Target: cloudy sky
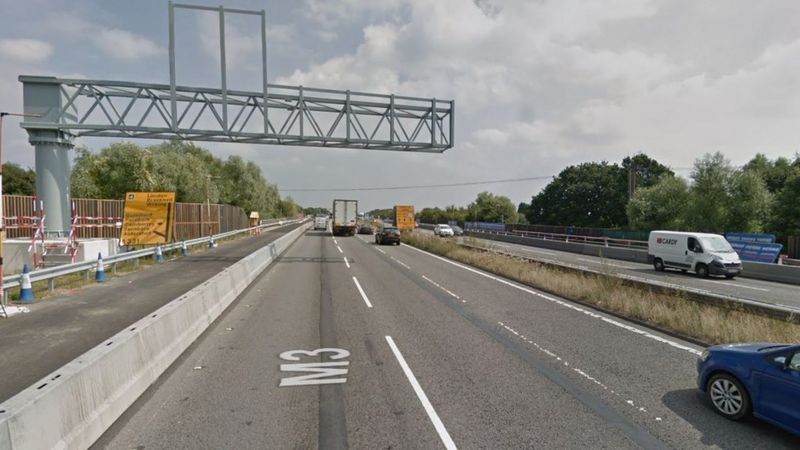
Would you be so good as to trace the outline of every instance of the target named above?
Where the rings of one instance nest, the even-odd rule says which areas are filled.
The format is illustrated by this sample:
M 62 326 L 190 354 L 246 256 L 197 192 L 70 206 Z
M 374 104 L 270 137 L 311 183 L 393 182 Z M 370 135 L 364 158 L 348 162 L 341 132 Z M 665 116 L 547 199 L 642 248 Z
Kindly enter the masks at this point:
M 268 11 L 269 82 L 457 100 L 456 146 L 442 155 L 203 143 L 221 158 L 235 153 L 258 163 L 267 178 L 283 189 L 369 187 L 450 183 L 554 175 L 566 165 L 597 160 L 615 161 L 641 151 L 674 168 L 687 168 L 702 152 L 723 151 L 736 165 L 745 162 L 757 151 L 772 157 L 793 155 L 799 150 L 800 116 L 800 2 L 793 0 L 601 0 L 328 0 L 280 1 L 226 0 L 225 6 Z M 0 0 L 0 110 L 22 110 L 20 74 L 33 74 L 168 83 L 166 0 Z M 305 206 L 328 205 L 333 197 L 356 197 L 366 209 L 409 203 L 421 207 L 469 203 L 481 189 L 507 195 L 515 202 L 528 201 L 547 181 L 449 188 L 363 192 L 288 192 Z M 213 14 L 178 11 L 178 83 L 211 87 L 219 85 L 217 26 Z M 258 90 L 258 20 L 232 19 L 227 22 L 229 88 Z M 4 160 L 33 166 L 33 152 L 23 132 L 11 119 L 5 128 Z M 96 150 L 109 140 L 83 139 L 81 143 Z M 218 2 L 185 1 L 214 6 Z

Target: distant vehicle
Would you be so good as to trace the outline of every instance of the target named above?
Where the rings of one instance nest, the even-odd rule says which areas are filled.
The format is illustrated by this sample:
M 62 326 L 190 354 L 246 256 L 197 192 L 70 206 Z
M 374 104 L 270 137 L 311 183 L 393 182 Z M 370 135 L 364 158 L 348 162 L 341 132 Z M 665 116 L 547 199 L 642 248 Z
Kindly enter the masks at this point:
M 347 235 L 351 236 L 356 234 L 358 212 L 357 208 L 358 202 L 355 200 L 351 200 L 335 199 L 333 202 L 333 216 L 332 231 L 334 235 Z
M 372 235 L 374 232 L 372 225 L 368 224 L 369 223 L 364 223 L 359 226 L 358 230 L 358 234 L 367 234 Z
M 454 236 L 454 230 L 448 225 L 445 224 L 436 225 L 434 229 L 434 234 L 438 236 L 443 237 Z
M 415 227 L 415 211 L 414 206 L 408 205 L 396 205 L 393 210 L 394 212 L 394 220 L 397 227 L 401 232 L 412 231 Z
M 666 268 L 676 268 L 684 271 L 692 269 L 698 277 L 706 277 L 710 275 L 723 275 L 728 278 L 733 278 L 742 272 L 742 264 L 739 256 L 723 236 L 715 234 L 667 231 L 651 231 L 648 242 L 648 257 L 652 262 L 656 271 L 662 271 Z
M 717 412 L 728 419 L 735 420 L 743 419 L 750 414 L 800 436 L 800 363 L 800 345 L 749 343 L 712 346 L 703 352 L 697 363 L 698 376 L 697 381 L 699 389 L 704 392 Z
M 461 236 L 464 234 L 464 230 L 461 227 L 457 226 L 451 226 L 455 236 Z
M 400 231 L 398 228 L 391 226 L 383 226 L 375 235 L 375 241 L 377 245 L 391 244 L 396 245 L 400 245 Z
M 314 230 L 327 230 L 328 218 L 326 215 L 317 215 L 314 220 Z

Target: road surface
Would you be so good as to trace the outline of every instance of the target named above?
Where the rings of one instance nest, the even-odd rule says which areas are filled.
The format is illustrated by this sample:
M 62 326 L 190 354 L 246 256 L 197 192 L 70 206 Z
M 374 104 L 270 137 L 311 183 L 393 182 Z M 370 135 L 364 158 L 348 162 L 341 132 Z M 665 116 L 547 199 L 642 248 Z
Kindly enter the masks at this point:
M 578 268 L 586 268 L 606 272 L 621 274 L 640 281 L 660 283 L 670 286 L 692 290 L 696 292 L 720 295 L 752 301 L 783 306 L 800 310 L 800 287 L 795 285 L 738 277 L 732 280 L 721 277 L 699 278 L 692 273 L 669 269 L 663 272 L 655 272 L 653 265 L 605 258 L 517 244 L 470 237 L 465 238 L 459 237 L 460 241 L 478 243 L 482 246 L 508 253 L 543 261 L 569 265 Z
M 716 415 L 695 388 L 695 363 L 699 347 L 405 246 L 378 247 L 366 236 L 332 238 L 328 233 L 309 231 L 270 267 L 230 307 L 95 444 L 97 448 L 463 448 L 791 448 L 800 445 L 799 439 L 761 422 L 732 423 Z

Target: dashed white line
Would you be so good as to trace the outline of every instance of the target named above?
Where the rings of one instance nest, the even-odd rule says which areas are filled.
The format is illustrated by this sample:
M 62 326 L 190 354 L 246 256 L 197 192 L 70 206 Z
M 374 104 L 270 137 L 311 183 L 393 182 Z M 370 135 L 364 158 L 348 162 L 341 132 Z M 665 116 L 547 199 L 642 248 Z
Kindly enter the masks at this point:
M 533 290 L 502 279 L 498 277 L 484 273 L 478 270 L 411 246 L 406 247 L 437 259 L 492 280 L 557 304 L 600 320 L 607 323 L 624 329 L 631 332 L 665 344 L 670 346 L 699 356 L 701 351 L 678 342 L 655 335 L 649 332 L 626 324 L 572 304 L 538 292 Z
M 376 246 L 376 250 L 380 252 L 381 253 L 385 254 L 387 253 L 383 250 L 377 247 Z
M 466 301 L 461 299 L 459 296 L 454 293 L 443 286 L 424 275 L 421 277 L 434 285 L 444 291 L 451 296 L 459 300 L 463 303 L 466 303 Z
M 396 258 L 392 256 L 390 256 L 390 258 L 405 268 L 410 270 L 410 267 L 406 264 Z
M 624 398 L 621 394 L 611 389 L 599 380 L 586 372 L 579 368 L 570 366 L 569 362 L 548 349 L 543 347 L 534 341 L 523 336 L 518 332 L 504 323 L 499 321 L 498 324 L 521 339 L 523 341 L 533 346 L 540 351 L 555 359 L 558 362 L 566 367 L 570 367 L 573 371 L 589 381 L 600 387 L 604 390 L 609 392 L 617 397 Z M 647 409 L 641 406 L 637 406 L 633 400 L 628 399 L 623 402 L 635 408 L 640 412 L 644 413 L 648 413 Z M 654 416 L 655 421 L 660 421 L 663 419 Z
M 713 283 L 721 284 L 734 287 L 754 290 L 766 292 L 769 292 L 769 289 L 762 288 L 744 285 L 745 284 L 727 282 L 715 280 L 703 280 L 705 281 Z
M 359 292 L 367 306 L 367 307 L 371 308 L 373 307 L 371 303 L 366 295 L 359 282 L 355 276 L 352 277 L 352 278 Z
M 337 248 L 340 253 L 343 254 L 343 251 L 340 246 L 337 245 Z
M 413 389 L 424 408 L 428 416 L 432 422 L 445 448 L 449 450 L 453 450 L 458 449 L 435 410 L 417 380 L 392 338 L 393 337 L 387 335 L 385 338 Z
M 576 260 L 598 264 L 630 270 L 634 270 L 635 268 L 630 266 L 612 263 L 604 260 L 591 259 L 587 258 L 576 258 Z
M 350 268 L 350 265 L 348 260 L 347 257 L 345 257 L 343 258 L 346 264 L 347 268 Z

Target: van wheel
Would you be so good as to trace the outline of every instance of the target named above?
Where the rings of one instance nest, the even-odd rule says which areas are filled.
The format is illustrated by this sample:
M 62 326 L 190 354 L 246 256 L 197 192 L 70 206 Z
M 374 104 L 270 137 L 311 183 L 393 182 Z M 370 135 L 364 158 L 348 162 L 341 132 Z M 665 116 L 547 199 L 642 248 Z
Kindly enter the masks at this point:
M 707 278 L 709 274 L 708 273 L 708 269 L 706 265 L 704 264 L 698 264 L 695 269 L 696 275 L 701 278 Z
M 655 270 L 660 272 L 665 270 L 665 267 L 663 262 L 660 258 L 656 258 L 653 263 L 654 267 Z

